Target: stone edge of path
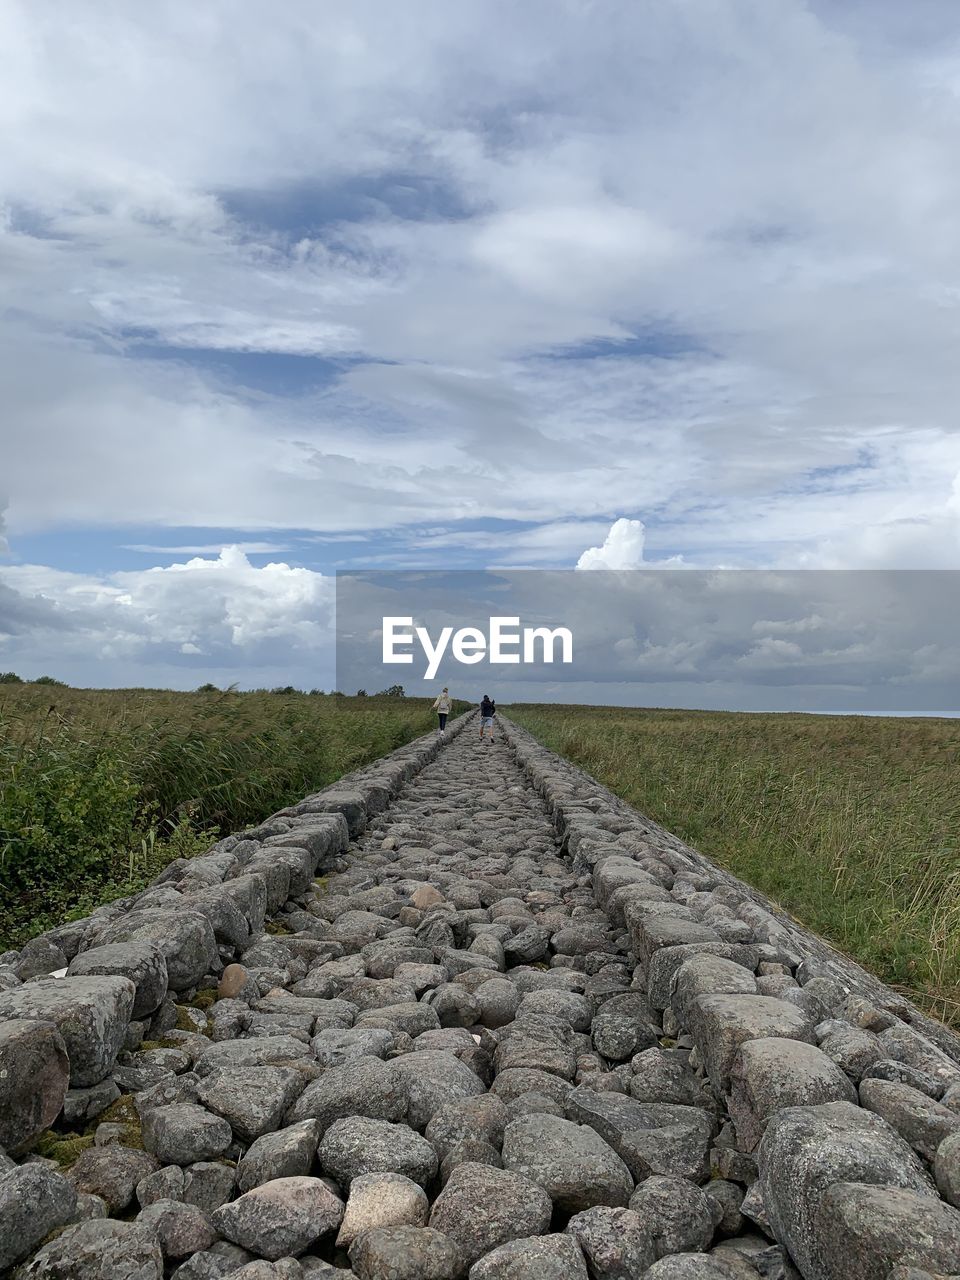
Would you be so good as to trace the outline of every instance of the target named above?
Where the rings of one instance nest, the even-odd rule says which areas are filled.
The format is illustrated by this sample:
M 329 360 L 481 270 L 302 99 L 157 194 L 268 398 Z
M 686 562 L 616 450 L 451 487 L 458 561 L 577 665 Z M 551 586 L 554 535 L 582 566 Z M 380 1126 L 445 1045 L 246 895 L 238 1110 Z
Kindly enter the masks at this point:
M 649 819 L 502 715 L 499 724 L 526 777 L 551 814 L 560 843 L 580 875 L 591 875 L 596 904 L 605 911 L 618 887 L 626 896 L 617 904 L 637 962 L 632 985 L 693 1041 L 694 1053 L 736 1125 L 736 1156 L 754 1161 L 756 1184 L 744 1207 L 789 1253 L 807 1280 L 872 1280 L 888 1274 L 873 1246 L 878 1235 L 919 1235 L 922 1264 L 937 1254 L 943 1270 L 960 1271 L 960 1158 L 960 1038 L 801 926 L 769 900 Z M 868 1079 L 872 1061 L 859 1068 L 854 1054 L 877 1045 L 875 1059 L 953 1090 L 948 1108 L 891 1075 Z M 691 902 L 700 913 L 709 900 L 733 920 L 733 931 L 710 942 L 711 929 L 674 911 Z M 793 979 L 785 1001 L 766 989 L 747 996 L 756 973 L 774 971 L 780 962 Z M 627 890 L 631 863 L 651 877 L 655 895 L 644 902 L 648 886 L 636 885 L 637 912 Z M 903 1268 L 904 1279 L 928 1275 Z

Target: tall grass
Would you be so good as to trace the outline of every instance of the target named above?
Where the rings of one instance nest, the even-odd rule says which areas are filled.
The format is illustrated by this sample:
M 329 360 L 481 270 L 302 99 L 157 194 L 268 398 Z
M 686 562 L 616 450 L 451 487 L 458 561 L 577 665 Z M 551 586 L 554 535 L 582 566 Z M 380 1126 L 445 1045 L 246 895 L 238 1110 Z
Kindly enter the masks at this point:
M 960 725 L 953 720 L 744 714 L 526 705 L 509 712 L 549 746 L 576 762 L 636 807 L 781 904 L 798 919 L 945 1020 L 960 1024 Z
M 427 700 L 267 693 L 176 693 L 146 690 L 95 691 L 0 685 L 0 949 L 18 945 L 50 924 L 143 886 L 172 858 L 204 849 L 220 834 L 246 826 L 425 732 L 433 722 Z

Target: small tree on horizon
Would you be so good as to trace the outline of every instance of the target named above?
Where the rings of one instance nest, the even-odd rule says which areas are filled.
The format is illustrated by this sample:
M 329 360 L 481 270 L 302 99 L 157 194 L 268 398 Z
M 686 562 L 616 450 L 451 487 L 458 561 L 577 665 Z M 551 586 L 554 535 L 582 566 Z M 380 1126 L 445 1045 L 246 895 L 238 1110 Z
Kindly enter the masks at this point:
M 23 684 L 24 680 L 17 674 L 11 671 L 12 672 L 4 672 L 0 673 L 0 684 Z

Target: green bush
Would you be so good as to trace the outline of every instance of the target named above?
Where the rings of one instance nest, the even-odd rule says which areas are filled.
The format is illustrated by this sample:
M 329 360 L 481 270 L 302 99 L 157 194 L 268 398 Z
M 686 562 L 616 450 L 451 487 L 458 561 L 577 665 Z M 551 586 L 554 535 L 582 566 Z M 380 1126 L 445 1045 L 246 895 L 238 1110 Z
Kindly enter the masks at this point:
M 173 858 L 205 850 L 222 833 L 242 829 L 427 731 L 433 725 L 427 700 L 387 698 L 308 698 L 299 693 L 204 692 L 202 696 L 154 691 L 65 691 L 54 709 L 37 685 L 7 682 L 0 696 L 0 950 L 17 944 L 70 914 L 83 915 L 99 903 L 130 893 L 146 884 Z

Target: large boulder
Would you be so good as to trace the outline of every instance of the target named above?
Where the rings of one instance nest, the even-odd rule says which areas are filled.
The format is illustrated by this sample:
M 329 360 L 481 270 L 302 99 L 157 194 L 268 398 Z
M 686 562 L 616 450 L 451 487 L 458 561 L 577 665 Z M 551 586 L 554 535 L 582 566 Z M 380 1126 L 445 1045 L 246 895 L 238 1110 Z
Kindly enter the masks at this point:
M 241 1194 L 273 1179 L 309 1174 L 315 1158 L 320 1137 L 320 1127 L 316 1120 L 310 1119 L 270 1133 L 265 1133 L 251 1144 L 240 1161 L 237 1171 L 238 1186 Z
M 829 1242 L 817 1223 L 822 1201 L 831 1185 L 848 1182 L 904 1189 L 922 1197 L 936 1198 L 936 1192 L 918 1157 L 883 1119 L 848 1102 L 836 1102 L 816 1106 L 788 1108 L 771 1117 L 758 1150 L 759 1185 L 764 1208 L 776 1239 L 786 1246 L 807 1280 L 820 1280 L 840 1274 L 834 1269 L 847 1253 L 845 1249 L 839 1260 L 829 1255 L 836 1250 L 836 1241 Z
M 290 1111 L 288 1119 L 292 1122 L 315 1118 L 324 1132 L 334 1121 L 350 1116 L 360 1116 L 392 1122 L 402 1121 L 407 1113 L 407 1092 L 405 1080 L 396 1063 L 384 1061 L 378 1057 L 362 1056 L 326 1069 L 320 1077 L 308 1084 Z
M 304 1077 L 297 1068 L 276 1066 L 228 1067 L 217 1069 L 204 1078 L 198 1087 L 198 1100 L 212 1112 L 228 1121 L 236 1138 L 246 1145 L 263 1135 L 278 1129 L 286 1112 L 303 1089 Z
M 344 1214 L 344 1204 L 321 1179 L 309 1177 L 289 1177 L 265 1183 L 216 1210 L 211 1216 L 214 1227 L 223 1237 L 260 1257 L 273 1260 L 302 1253 L 312 1244 L 339 1226 Z
M 19 1272 L 20 1280 L 162 1280 L 164 1272 L 162 1252 L 155 1232 L 147 1226 L 110 1219 L 86 1221 L 69 1227 L 42 1248 Z
M 779 1038 L 765 1038 L 744 1042 L 732 1063 L 729 1111 L 735 1125 L 740 1149 L 749 1152 L 755 1150 L 770 1115 L 787 1107 L 813 1105 L 837 1101 L 856 1102 L 856 1090 L 844 1072 L 820 1049 L 806 1042 Z
M 425 1050 L 404 1055 L 390 1063 L 400 1073 L 406 1094 L 408 1122 L 415 1128 L 424 1129 L 440 1108 L 454 1099 L 477 1095 L 484 1092 L 484 1085 L 477 1075 L 452 1054 L 444 1051 Z
M 696 1181 L 702 1181 L 708 1174 L 708 1155 L 716 1118 L 709 1112 L 697 1106 L 639 1102 L 623 1095 L 608 1091 L 599 1092 L 579 1087 L 571 1092 L 565 1098 L 566 1115 L 571 1119 L 591 1127 L 615 1150 L 638 1182 L 652 1174 L 686 1177 Z
M 136 1020 L 147 1018 L 157 1010 L 167 992 L 168 978 L 166 959 L 161 948 L 154 943 L 142 939 L 95 947 L 79 954 L 72 960 L 68 969 L 68 976 L 112 975 L 125 977 L 132 981 L 136 990 L 131 1018 Z
M 422 1186 L 427 1186 L 437 1174 L 438 1158 L 433 1146 L 423 1137 L 408 1126 L 360 1116 L 349 1116 L 335 1121 L 323 1135 L 318 1152 L 323 1170 L 346 1189 L 354 1178 L 365 1174 L 389 1172 L 401 1174 Z
M 348 1251 L 353 1273 L 359 1280 L 462 1280 L 465 1274 L 457 1243 L 434 1228 L 408 1225 L 370 1229 L 356 1238 Z
M 425 1226 L 429 1213 L 429 1201 L 421 1186 L 402 1175 L 391 1173 L 377 1173 L 355 1178 L 351 1183 L 345 1213 L 336 1242 L 338 1248 L 348 1249 L 354 1240 L 365 1231 L 377 1228 L 399 1226 Z
M 718 1092 L 728 1090 L 732 1064 L 740 1045 L 747 1041 L 771 1037 L 799 1040 L 814 1043 L 815 1018 L 784 1001 L 759 995 L 741 994 L 700 995 L 686 1011 L 687 1022 L 709 1079 Z
M 78 1192 L 97 1196 L 106 1204 L 109 1214 L 119 1214 L 133 1202 L 138 1184 L 159 1169 L 158 1161 L 146 1152 L 119 1145 L 112 1145 L 86 1148 L 66 1174 Z
M 98 945 L 139 940 L 155 943 L 163 953 L 167 966 L 169 987 L 176 992 L 196 986 L 205 975 L 220 968 L 217 944 L 213 929 L 207 917 L 199 911 L 189 909 L 189 899 L 185 899 L 183 907 L 175 910 L 163 907 L 145 908 L 126 913 L 109 923 L 96 939 Z
M 63 1107 L 69 1084 L 70 1065 L 64 1040 L 54 1023 L 23 1018 L 0 1023 L 0 1147 L 15 1153 L 24 1148 L 53 1122 Z
M 561 1234 L 549 1234 L 530 1238 L 516 1239 L 498 1247 L 475 1263 L 469 1274 L 469 1280 L 530 1280 L 533 1276 L 538 1280 L 589 1280 L 582 1251 L 573 1236 Z
M 618 1207 L 627 1205 L 635 1184 L 628 1168 L 612 1148 L 590 1127 L 546 1114 L 533 1114 L 514 1120 L 505 1130 L 502 1155 L 504 1168 L 521 1174 L 544 1187 L 558 1206 L 574 1213 L 596 1205 Z
M 176 1103 L 149 1109 L 142 1116 L 142 1133 L 144 1148 L 164 1163 L 187 1165 L 195 1162 L 215 1159 L 223 1155 L 231 1144 L 233 1136 L 229 1122 L 200 1106 L 188 1103 Z
M 56 1024 L 63 1039 L 70 1066 L 70 1083 L 74 1088 L 96 1085 L 109 1073 L 123 1044 L 131 1017 L 136 991 L 133 983 L 127 978 L 114 976 L 89 976 L 58 979 L 42 979 L 0 994 L 0 1021 L 30 1018 Z
M 551 1197 L 538 1182 L 522 1174 L 475 1163 L 463 1163 L 455 1169 L 432 1207 L 429 1224 L 457 1242 L 467 1263 L 471 1264 L 507 1241 L 540 1234 L 548 1229 L 552 1211 Z
M 899 1188 L 839 1182 L 827 1189 L 821 1201 L 815 1224 L 824 1280 L 886 1280 L 894 1266 L 912 1266 L 928 1272 L 954 1274 L 960 1270 L 960 1212 L 929 1195 Z
M 29 1255 L 50 1232 L 67 1224 L 77 1208 L 77 1193 L 75 1187 L 61 1175 L 41 1165 L 26 1164 L 0 1175 L 0 1273 Z

